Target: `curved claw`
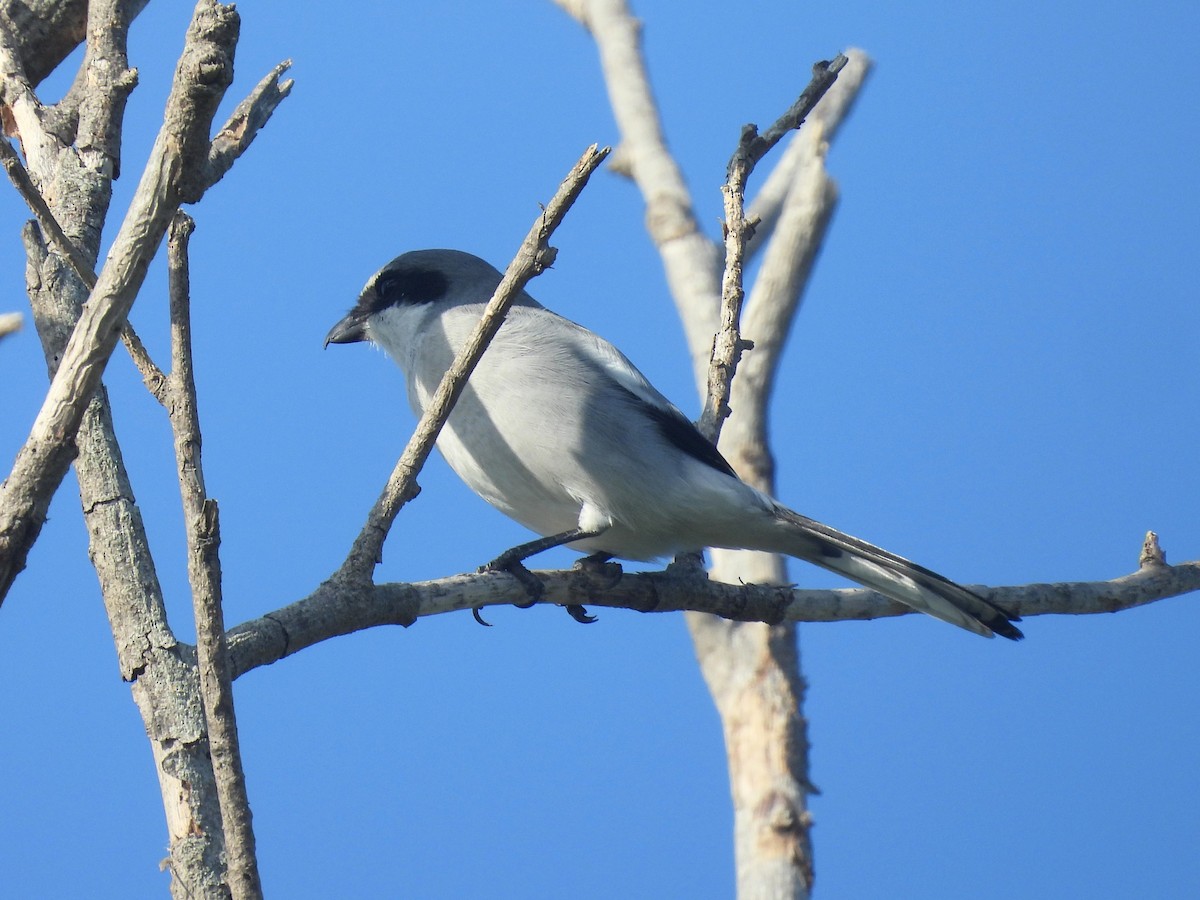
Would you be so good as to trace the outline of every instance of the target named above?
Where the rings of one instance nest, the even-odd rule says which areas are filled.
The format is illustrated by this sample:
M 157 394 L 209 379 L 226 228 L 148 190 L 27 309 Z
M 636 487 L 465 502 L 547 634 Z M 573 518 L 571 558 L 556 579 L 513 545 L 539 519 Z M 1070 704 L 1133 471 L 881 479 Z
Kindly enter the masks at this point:
M 589 614 L 584 606 L 579 604 L 570 604 L 565 607 L 570 616 L 577 622 L 584 624 L 590 624 L 597 621 L 597 617 Z
M 473 617 L 478 624 L 487 627 L 492 627 L 491 623 L 484 620 L 481 614 L 481 607 L 472 607 L 472 613 Z

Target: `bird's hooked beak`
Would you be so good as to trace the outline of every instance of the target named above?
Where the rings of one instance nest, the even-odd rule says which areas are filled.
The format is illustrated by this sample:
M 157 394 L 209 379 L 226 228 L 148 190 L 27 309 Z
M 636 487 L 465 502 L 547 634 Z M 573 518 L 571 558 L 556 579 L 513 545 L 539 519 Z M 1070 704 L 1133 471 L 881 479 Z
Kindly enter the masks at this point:
M 365 327 L 365 320 L 360 311 L 356 309 L 351 311 L 330 330 L 325 339 L 324 345 L 326 349 L 330 343 L 340 344 L 360 342 L 369 340 Z

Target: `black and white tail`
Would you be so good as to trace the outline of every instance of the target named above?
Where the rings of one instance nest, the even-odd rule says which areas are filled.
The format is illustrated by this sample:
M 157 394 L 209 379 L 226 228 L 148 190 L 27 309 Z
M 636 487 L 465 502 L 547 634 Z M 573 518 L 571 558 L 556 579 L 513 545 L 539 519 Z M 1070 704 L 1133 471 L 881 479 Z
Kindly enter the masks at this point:
M 1019 620 L 977 594 L 928 569 L 873 545 L 779 506 L 777 515 L 785 530 L 783 552 L 840 574 L 917 610 L 989 638 L 997 634 L 1012 640 L 1022 640 L 1023 633 L 1011 623 Z

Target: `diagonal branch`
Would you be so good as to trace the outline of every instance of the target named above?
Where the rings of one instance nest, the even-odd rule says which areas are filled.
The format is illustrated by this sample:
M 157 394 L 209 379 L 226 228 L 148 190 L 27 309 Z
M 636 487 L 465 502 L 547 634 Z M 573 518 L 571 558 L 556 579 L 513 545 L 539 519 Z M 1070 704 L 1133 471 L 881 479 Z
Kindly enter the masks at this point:
M 216 183 L 231 167 L 237 158 L 243 154 L 270 118 L 276 109 L 290 93 L 295 81 L 291 79 L 280 81 L 282 74 L 292 66 L 291 60 L 285 60 L 264 76 L 250 93 L 234 110 L 225 124 L 213 138 L 205 169 L 205 187 Z
M 0 108 L 3 118 L 4 132 L 20 138 L 27 157 L 40 160 L 57 154 L 58 144 L 43 126 L 47 110 L 38 98 L 27 76 L 18 51 L 16 38 L 7 25 L 0 20 Z
M 346 559 L 331 581 L 369 582 L 374 567 L 380 560 L 384 541 L 399 510 L 418 493 L 416 478 L 432 450 L 438 435 L 473 370 L 502 323 L 508 309 L 528 282 L 552 263 L 556 251 L 549 247 L 548 240 L 586 185 L 591 175 L 609 154 L 609 148 L 599 149 L 593 144 L 568 174 L 549 203 L 530 229 L 486 308 L 482 318 L 440 383 L 437 391 L 421 417 L 414 433 Z
M 745 191 L 748 180 L 757 164 L 789 130 L 797 129 L 836 80 L 837 75 L 848 62 L 846 55 L 839 54 L 832 62 L 822 61 L 813 66 L 813 79 L 794 104 L 760 137 L 754 124 L 744 126 L 739 143 L 728 165 L 726 183 L 722 186 L 725 214 L 723 226 L 725 241 L 725 264 L 723 277 L 720 327 L 715 338 L 708 372 L 705 406 L 698 427 L 709 440 L 716 443 L 723 423 L 730 413 L 729 400 L 730 386 L 743 350 L 752 346 L 741 338 L 739 328 L 743 298 L 743 271 L 747 242 L 754 230 L 754 224 L 745 217 Z
M 88 259 L 63 230 L 7 139 L 0 137 L 0 160 L 15 187 L 30 208 L 50 247 L 67 263 L 89 292 L 95 287 L 97 278 Z M 121 331 L 121 338 L 149 390 L 160 399 L 165 376 L 153 361 L 130 323 L 126 320 Z
M 850 48 L 843 52 L 849 61 L 827 93 L 806 119 L 809 127 L 795 134 L 775 162 L 758 191 L 747 207 L 746 217 L 757 224 L 748 242 L 748 253 L 751 257 L 762 248 L 771 234 L 798 177 L 803 178 L 799 170 L 810 164 L 812 156 L 812 137 L 806 137 L 805 132 L 819 131 L 825 144 L 832 143 L 842 124 L 849 115 L 871 70 L 872 61 L 863 50 Z
M 74 244 L 65 233 L 37 188 L 16 152 L 6 138 L 0 137 L 0 161 L 14 186 L 32 212 L 50 247 L 69 264 L 71 268 L 89 290 L 95 286 L 96 280 L 90 261 Z
M 788 132 L 798 129 L 837 79 L 838 74 L 849 61 L 845 54 L 840 54 L 831 61 L 820 61 L 813 66 L 813 77 L 809 84 L 789 109 L 782 114 L 765 132 L 759 134 L 755 125 L 748 125 L 744 128 L 741 140 L 728 165 L 728 183 L 744 189 L 746 181 L 756 165 Z
M 216 183 L 247 148 L 294 85 L 292 80 L 280 81 L 281 76 L 291 65 L 290 60 L 279 64 L 258 83 L 252 91 L 238 106 L 212 141 L 204 177 L 206 187 Z M 98 279 L 89 260 L 65 233 L 8 141 L 0 136 L 0 160 L 14 185 L 33 213 L 49 244 L 68 264 L 90 293 Z M 121 339 L 148 389 L 160 402 L 165 404 L 165 375 L 152 359 L 131 324 L 127 320 L 121 328 Z

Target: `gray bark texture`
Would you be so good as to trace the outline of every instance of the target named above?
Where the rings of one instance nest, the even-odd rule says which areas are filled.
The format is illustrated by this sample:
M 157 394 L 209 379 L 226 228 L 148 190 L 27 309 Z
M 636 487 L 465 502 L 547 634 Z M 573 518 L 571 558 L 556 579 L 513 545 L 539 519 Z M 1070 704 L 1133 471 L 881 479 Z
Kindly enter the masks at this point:
M 120 138 L 125 102 L 136 81 L 126 59 L 127 28 L 146 0 L 102 2 L 37 3 L 0 9 L 0 90 L 7 132 L 20 142 L 34 196 L 26 196 L 39 219 L 25 228 L 28 292 L 52 383 L 41 414 L 0 493 L 0 597 L 12 583 L 43 523 L 46 509 L 68 466 L 74 459 L 93 564 L 97 572 L 123 678 L 129 681 L 151 744 L 167 820 L 173 894 L 182 897 L 229 897 L 226 852 L 195 650 L 176 641 L 166 620 L 161 590 L 100 379 L 147 269 L 180 202 L 195 202 L 254 136 L 243 118 L 219 148 L 210 139 L 213 114 L 231 78 L 239 21 L 232 8 L 205 0 L 196 5 L 160 135 L 131 207 L 100 276 L 92 275 L 109 206 L 112 179 L 120 169 Z M 53 107 L 40 104 L 32 88 L 83 39 L 87 42 L 86 56 L 68 96 Z M 73 252 L 52 249 L 65 237 Z M 234 896 L 259 896 L 234 885 Z

